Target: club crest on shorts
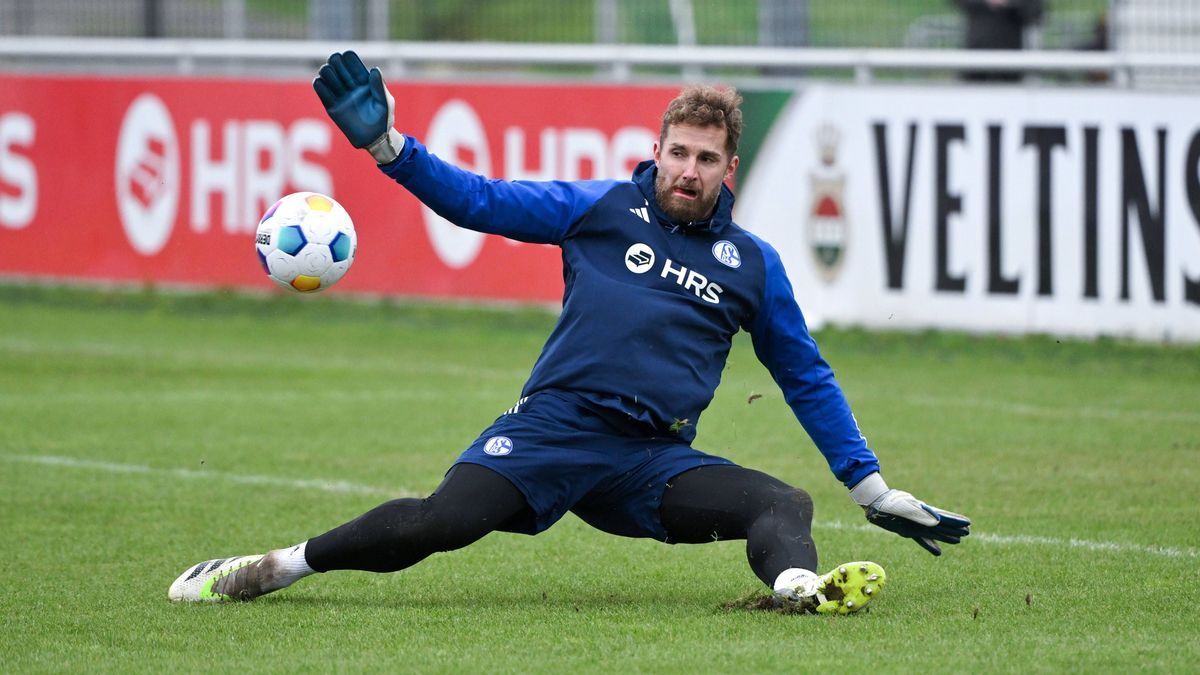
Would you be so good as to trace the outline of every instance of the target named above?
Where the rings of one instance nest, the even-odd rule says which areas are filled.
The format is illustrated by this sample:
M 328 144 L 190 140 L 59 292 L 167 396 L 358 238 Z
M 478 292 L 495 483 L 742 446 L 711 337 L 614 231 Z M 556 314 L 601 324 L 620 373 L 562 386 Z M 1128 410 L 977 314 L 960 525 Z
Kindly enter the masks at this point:
M 736 269 L 740 267 L 742 263 L 740 252 L 736 246 L 731 242 L 727 240 L 722 240 L 715 243 L 712 248 L 712 252 L 716 260 L 729 267 Z
M 485 444 L 483 449 L 486 454 L 494 456 L 502 456 L 510 454 L 513 449 L 513 442 L 508 437 L 502 436 L 495 436 L 488 439 Z

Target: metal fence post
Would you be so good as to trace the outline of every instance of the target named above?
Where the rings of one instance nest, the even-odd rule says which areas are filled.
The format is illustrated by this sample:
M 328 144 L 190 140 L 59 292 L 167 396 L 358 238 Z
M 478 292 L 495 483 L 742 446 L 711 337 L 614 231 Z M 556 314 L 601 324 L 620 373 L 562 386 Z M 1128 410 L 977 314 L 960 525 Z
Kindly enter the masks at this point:
M 809 0 L 758 0 L 759 14 L 758 18 L 759 44 L 763 46 L 808 46 L 810 41 L 809 34 Z
M 309 34 L 312 39 L 323 40 L 346 40 L 353 39 L 355 33 L 354 26 L 354 3 L 337 0 L 309 0 Z
M 691 0 L 670 0 L 669 7 L 677 38 L 677 44 L 690 47 L 696 46 L 697 42 L 693 5 Z M 704 78 L 704 71 L 702 67 L 694 64 L 685 66 L 682 70 L 682 74 L 685 80 L 695 82 Z
M 771 47 L 802 47 L 809 46 L 809 0 L 758 0 L 758 19 L 759 45 Z M 761 69 L 764 75 L 774 75 L 795 76 L 804 74 L 803 69 L 778 67 Z
M 599 44 L 617 44 L 619 40 L 619 0 L 594 0 L 595 41 Z M 608 65 L 608 71 L 613 79 L 619 81 L 628 80 L 630 73 L 628 64 L 614 62 Z
M 223 0 L 223 34 L 225 38 L 234 39 L 242 39 L 246 37 L 246 7 L 245 0 Z
M 375 41 L 387 41 L 390 37 L 390 0 L 368 0 L 367 7 L 367 39 Z
M 162 37 L 162 23 L 161 0 L 143 0 L 143 36 L 153 38 Z

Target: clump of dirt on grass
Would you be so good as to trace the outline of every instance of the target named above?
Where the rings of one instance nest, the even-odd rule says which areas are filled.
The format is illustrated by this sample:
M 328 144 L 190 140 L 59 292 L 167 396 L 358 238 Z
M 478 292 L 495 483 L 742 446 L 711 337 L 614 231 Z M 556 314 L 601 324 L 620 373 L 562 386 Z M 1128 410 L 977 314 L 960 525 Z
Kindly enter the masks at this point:
M 801 603 L 785 600 L 771 593 L 760 591 L 754 591 L 740 598 L 724 603 L 720 608 L 726 612 L 739 611 L 763 611 L 786 615 L 811 613 Z

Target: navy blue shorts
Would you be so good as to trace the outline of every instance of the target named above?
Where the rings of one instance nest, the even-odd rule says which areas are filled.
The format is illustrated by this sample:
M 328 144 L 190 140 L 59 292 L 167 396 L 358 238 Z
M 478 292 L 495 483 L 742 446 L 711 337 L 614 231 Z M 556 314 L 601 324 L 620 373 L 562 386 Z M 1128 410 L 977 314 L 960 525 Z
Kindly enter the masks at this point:
M 596 528 L 616 535 L 667 540 L 658 512 L 667 482 L 682 473 L 698 466 L 734 464 L 727 459 L 705 454 L 673 437 L 637 433 L 588 408 L 568 394 L 542 392 L 533 395 L 495 421 L 455 462 L 483 465 L 506 477 L 523 493 L 534 514 L 534 522 L 508 525 L 505 530 L 533 535 L 547 529 L 569 511 Z

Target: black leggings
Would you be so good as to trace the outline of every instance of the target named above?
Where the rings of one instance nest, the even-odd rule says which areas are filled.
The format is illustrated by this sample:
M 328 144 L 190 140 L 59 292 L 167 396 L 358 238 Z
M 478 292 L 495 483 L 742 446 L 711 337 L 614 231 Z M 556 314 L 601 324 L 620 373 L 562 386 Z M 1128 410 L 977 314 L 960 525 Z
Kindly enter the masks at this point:
M 356 519 L 308 541 L 305 558 L 316 571 L 347 569 L 383 572 L 403 570 L 433 553 L 459 549 L 506 525 L 534 517 L 521 492 L 504 477 L 487 468 L 472 464 L 458 464 L 452 468 L 440 486 L 426 499 L 398 499 L 382 504 Z M 747 540 L 747 556 L 754 573 L 769 587 L 780 572 L 792 566 L 816 571 L 817 553 L 811 537 L 812 501 L 808 494 L 761 472 L 735 466 L 707 466 L 686 471 L 668 483 L 659 513 L 670 543 L 705 543 L 718 540 Z
M 306 560 L 313 569 L 321 572 L 342 569 L 382 572 L 393 572 L 409 567 L 433 553 L 454 550 L 468 545 L 517 518 L 533 516 L 523 495 L 510 481 L 490 469 L 474 464 L 455 464 L 433 493 L 424 499 L 406 498 L 389 501 L 355 519 L 309 541 L 305 551 Z
M 679 475 L 669 483 L 663 497 L 660 518 L 670 542 L 695 544 L 721 540 L 746 540 L 747 560 L 757 577 L 770 587 L 782 570 L 794 567 L 817 571 L 818 555 L 811 534 L 813 503 L 808 493 L 801 489 L 790 486 L 767 474 L 738 466 L 701 466 Z

